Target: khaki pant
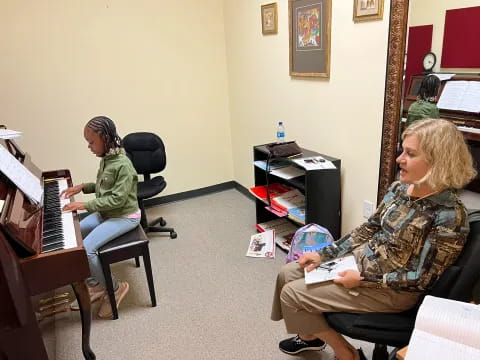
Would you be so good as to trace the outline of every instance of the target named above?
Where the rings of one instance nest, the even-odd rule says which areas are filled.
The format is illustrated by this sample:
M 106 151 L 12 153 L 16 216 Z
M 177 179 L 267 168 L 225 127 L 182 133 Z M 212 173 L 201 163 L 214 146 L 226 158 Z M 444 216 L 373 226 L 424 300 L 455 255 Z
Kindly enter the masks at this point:
M 362 287 L 347 289 L 330 281 L 311 285 L 305 285 L 304 276 L 304 271 L 296 261 L 283 266 L 278 274 L 272 308 L 271 320 L 277 321 L 284 319 L 288 333 L 297 334 L 314 334 L 330 329 L 324 317 L 322 312 L 344 312 L 359 313 L 378 312 L 391 313 L 404 311 L 414 306 L 418 299 L 420 293 L 393 290 Z

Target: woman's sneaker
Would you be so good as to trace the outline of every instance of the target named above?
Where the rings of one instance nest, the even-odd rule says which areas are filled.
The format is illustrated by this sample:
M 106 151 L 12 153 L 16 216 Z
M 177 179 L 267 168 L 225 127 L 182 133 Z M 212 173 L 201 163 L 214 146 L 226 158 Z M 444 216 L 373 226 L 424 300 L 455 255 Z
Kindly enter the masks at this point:
M 303 351 L 314 350 L 324 350 L 326 347 L 326 343 L 320 339 L 316 339 L 308 341 L 301 339 L 298 334 L 297 336 L 290 338 L 284 340 L 279 343 L 280 350 L 288 354 L 295 354 L 299 353 Z

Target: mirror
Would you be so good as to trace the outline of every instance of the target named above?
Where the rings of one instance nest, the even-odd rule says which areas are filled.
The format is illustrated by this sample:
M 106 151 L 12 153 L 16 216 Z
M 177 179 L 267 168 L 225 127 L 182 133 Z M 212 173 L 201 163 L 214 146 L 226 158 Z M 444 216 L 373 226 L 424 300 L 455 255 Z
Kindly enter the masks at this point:
M 407 27 L 409 0 L 391 0 L 388 50 L 386 75 L 386 80 L 384 104 L 384 113 L 381 146 L 381 152 L 378 189 L 377 194 L 377 204 L 381 201 L 389 186 L 393 181 L 395 177 L 395 169 L 396 147 L 399 134 L 399 125 L 401 117 L 401 105 L 403 74 Z
M 399 132 L 402 113 L 401 109 L 404 92 L 408 92 L 404 104 L 408 110 L 408 105 L 415 101 L 417 93 L 403 83 L 404 76 L 407 36 L 407 26 L 413 26 L 417 28 L 423 26 L 433 26 L 433 33 L 431 49 L 444 60 L 441 55 L 445 38 L 443 33 L 445 26 L 443 22 L 446 16 L 445 11 L 451 9 L 468 11 L 474 20 L 480 5 L 480 0 L 462 0 L 437 2 L 433 0 L 416 2 L 405 0 L 391 0 L 386 82 L 383 125 L 377 202 L 381 201 L 389 185 L 394 181 L 396 168 L 395 160 L 399 141 Z M 470 108 L 465 109 L 452 107 L 441 107 L 439 117 L 447 119 L 462 127 L 462 131 L 466 139 L 474 142 L 470 144 L 475 160 L 480 164 L 480 138 L 472 129 L 477 130 L 480 126 L 480 114 Z M 470 68 L 462 66 L 460 70 L 441 66 L 436 71 L 456 74 L 451 81 L 461 80 L 465 83 L 472 81 L 479 82 L 480 78 L 478 67 Z M 469 184 L 468 189 L 480 194 L 480 178 Z M 412 79 L 412 84 L 419 84 L 423 76 L 417 76 L 418 70 L 414 69 L 415 73 L 410 70 L 409 75 L 415 75 Z M 467 50 L 461 59 L 469 59 L 471 46 L 462 45 L 462 49 Z M 442 88 L 454 83 L 443 82 L 438 93 L 442 94 Z M 474 65 L 478 64 L 477 58 L 473 56 L 474 60 L 465 62 Z M 472 104 L 476 102 L 476 94 L 470 95 Z M 409 14 L 412 19 L 409 24 Z M 474 11 L 468 9 L 476 7 Z M 440 17 L 443 21 L 440 26 Z M 460 85 L 460 81 L 455 84 Z M 402 114 L 406 116 L 406 111 Z M 450 44 L 452 39 L 450 35 Z

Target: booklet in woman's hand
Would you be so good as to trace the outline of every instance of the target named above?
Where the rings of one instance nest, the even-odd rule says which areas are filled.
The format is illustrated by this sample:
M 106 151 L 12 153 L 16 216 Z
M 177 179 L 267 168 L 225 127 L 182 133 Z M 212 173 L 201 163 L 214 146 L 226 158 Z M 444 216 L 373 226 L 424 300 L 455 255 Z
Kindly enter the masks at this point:
M 341 277 L 337 273 L 348 270 L 352 270 L 359 271 L 355 259 L 353 255 L 349 255 L 344 257 L 335 259 L 321 263 L 317 268 L 309 272 L 305 269 L 305 284 L 311 284 L 328 281 L 336 279 Z

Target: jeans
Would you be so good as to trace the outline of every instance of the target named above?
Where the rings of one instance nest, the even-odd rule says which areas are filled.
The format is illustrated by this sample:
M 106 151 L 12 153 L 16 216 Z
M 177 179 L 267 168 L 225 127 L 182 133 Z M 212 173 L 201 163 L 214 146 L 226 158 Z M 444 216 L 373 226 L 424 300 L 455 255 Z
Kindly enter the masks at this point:
M 98 284 L 105 288 L 106 284 L 102 268 L 97 250 L 110 241 L 131 230 L 140 224 L 140 218 L 104 218 L 97 211 L 83 219 L 80 223 L 80 228 L 83 239 L 83 245 L 86 251 L 92 278 L 87 279 L 87 284 L 90 286 L 94 286 Z M 117 287 L 115 283 L 113 287 Z

